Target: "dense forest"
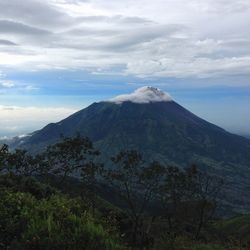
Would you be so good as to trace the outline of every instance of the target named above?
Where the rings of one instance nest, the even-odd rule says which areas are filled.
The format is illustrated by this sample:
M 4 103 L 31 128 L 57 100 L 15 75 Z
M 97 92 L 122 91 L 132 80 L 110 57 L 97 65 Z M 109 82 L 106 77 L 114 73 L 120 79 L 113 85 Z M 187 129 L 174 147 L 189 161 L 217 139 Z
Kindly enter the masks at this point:
M 223 194 L 223 181 L 215 175 L 211 175 L 199 169 L 199 166 L 193 165 L 185 169 L 174 166 L 167 166 L 155 161 L 151 162 L 145 161 L 140 153 L 134 150 L 123 151 L 112 157 L 108 163 L 99 162 L 101 152 L 98 152 L 88 138 L 78 135 L 70 138 L 64 138 L 59 142 L 48 147 L 43 153 L 35 155 L 23 150 L 10 151 L 7 145 L 0 146 L 0 249 L 87 249 L 91 250 L 110 249 L 159 249 L 221 250 L 225 249 L 240 250 L 250 249 L 250 215 L 236 215 L 232 218 L 224 217 L 220 198 Z

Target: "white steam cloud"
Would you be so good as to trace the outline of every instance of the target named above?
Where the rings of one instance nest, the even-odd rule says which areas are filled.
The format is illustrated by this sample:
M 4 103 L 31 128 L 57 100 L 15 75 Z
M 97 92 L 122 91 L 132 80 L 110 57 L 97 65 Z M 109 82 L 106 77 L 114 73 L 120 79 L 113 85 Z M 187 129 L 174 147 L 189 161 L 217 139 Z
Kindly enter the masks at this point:
M 134 91 L 133 93 L 129 94 L 120 95 L 109 100 L 111 102 L 113 102 L 117 104 L 120 104 L 124 102 L 142 103 L 161 102 L 168 102 L 173 100 L 171 96 L 168 93 L 164 92 L 157 88 L 145 86 L 146 87 L 142 87 Z

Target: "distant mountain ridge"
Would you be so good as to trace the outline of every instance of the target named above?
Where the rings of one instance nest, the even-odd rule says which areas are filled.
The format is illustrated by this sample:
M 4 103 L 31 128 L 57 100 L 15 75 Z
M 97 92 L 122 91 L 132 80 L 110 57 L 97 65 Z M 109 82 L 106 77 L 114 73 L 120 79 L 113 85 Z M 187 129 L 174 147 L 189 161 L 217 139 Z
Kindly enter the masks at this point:
M 178 104 L 167 94 L 157 89 L 150 87 L 144 87 L 131 94 L 119 96 L 108 101 L 95 103 L 59 122 L 49 124 L 42 129 L 35 132 L 28 137 L 16 141 L 13 145 L 15 147 L 21 147 L 36 152 L 43 150 L 48 145 L 57 142 L 62 134 L 65 136 L 73 136 L 78 132 L 85 136 L 88 136 L 102 153 L 102 159 L 106 162 L 112 156 L 124 149 L 136 149 L 141 152 L 148 161 L 157 160 L 169 164 L 178 165 L 184 167 L 192 163 L 196 163 L 210 173 L 217 175 L 225 179 L 227 184 L 227 191 L 225 195 L 225 206 L 236 207 L 238 212 L 250 208 L 250 140 L 246 138 L 232 134 L 219 127 L 212 124 L 198 117 Z

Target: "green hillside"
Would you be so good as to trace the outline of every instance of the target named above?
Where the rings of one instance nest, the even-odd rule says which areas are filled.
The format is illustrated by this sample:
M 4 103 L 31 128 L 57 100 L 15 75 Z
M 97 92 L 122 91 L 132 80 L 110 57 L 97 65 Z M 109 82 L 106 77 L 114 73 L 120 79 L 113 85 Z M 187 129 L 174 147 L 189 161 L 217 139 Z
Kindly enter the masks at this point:
M 216 223 L 216 228 L 220 233 L 222 237 L 230 237 L 235 240 L 241 242 L 250 242 L 250 215 L 241 215 Z
M 95 103 L 86 108 L 57 123 L 50 124 L 38 131 L 25 138 L 15 141 L 12 147 L 19 147 L 27 149 L 32 152 L 39 152 L 44 150 L 47 146 L 60 140 L 61 135 L 68 136 L 75 136 L 78 132 L 84 136 L 88 136 L 93 141 L 95 146 L 101 153 L 100 160 L 106 163 L 110 162 L 110 157 L 125 149 L 134 149 L 140 151 L 148 162 L 154 160 L 164 163 L 185 167 L 193 163 L 197 164 L 202 168 L 211 174 L 214 174 L 224 179 L 225 183 L 225 194 L 223 194 L 224 204 L 225 207 L 239 213 L 247 211 L 250 207 L 249 188 L 250 164 L 250 140 L 230 133 L 196 116 L 172 100 L 171 102 L 161 102 L 141 104 L 129 102 L 125 102 L 121 104 L 106 102 Z M 241 196 L 237 196 L 240 191 Z

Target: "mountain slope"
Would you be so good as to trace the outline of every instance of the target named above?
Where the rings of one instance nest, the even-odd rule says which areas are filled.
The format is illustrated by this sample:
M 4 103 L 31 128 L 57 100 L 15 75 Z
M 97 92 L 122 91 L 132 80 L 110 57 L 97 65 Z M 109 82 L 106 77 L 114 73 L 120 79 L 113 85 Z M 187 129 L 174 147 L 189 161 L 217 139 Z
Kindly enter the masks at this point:
M 102 153 L 102 159 L 106 161 L 112 156 L 121 150 L 128 149 L 137 149 L 142 153 L 147 160 L 156 160 L 171 164 L 176 164 L 184 167 L 194 162 L 198 164 L 209 172 L 225 178 L 227 185 L 227 205 L 239 203 L 237 206 L 239 210 L 250 207 L 250 140 L 230 133 L 198 117 L 181 106 L 171 99 L 168 95 L 153 88 L 144 88 L 130 95 L 124 95 L 116 97 L 110 101 L 95 103 L 86 108 L 57 123 L 49 124 L 41 130 L 35 132 L 30 136 L 22 139 L 20 146 L 28 149 L 32 151 L 39 151 L 45 148 L 49 144 L 56 142 L 62 134 L 65 136 L 73 136 L 78 132 L 85 136 L 88 136 Z
M 115 146 L 116 148 L 123 149 L 129 147 L 137 148 L 143 152 L 145 150 L 164 154 L 177 161 L 187 161 L 185 155 L 191 153 L 218 160 L 245 164 L 250 161 L 250 141 L 242 137 L 231 134 L 220 128 L 199 118 L 176 103 L 172 102 L 162 102 L 143 104 L 138 104 L 130 102 L 125 102 L 119 105 L 107 102 L 94 103 L 87 108 L 76 113 L 58 123 L 49 124 L 44 128 L 26 139 L 23 145 L 32 148 L 41 147 L 52 143 L 60 138 L 61 133 L 65 136 L 73 136 L 78 132 L 89 137 L 95 142 L 101 145 Z

